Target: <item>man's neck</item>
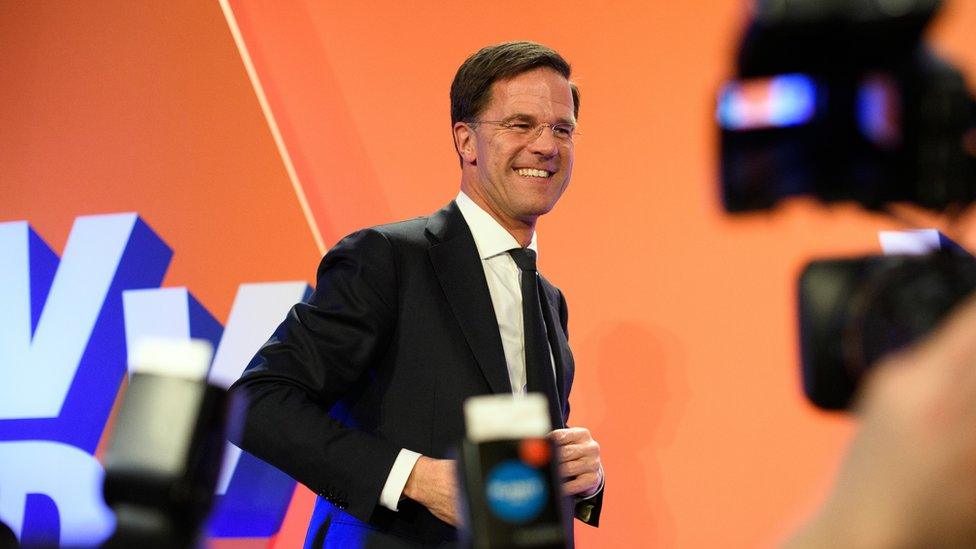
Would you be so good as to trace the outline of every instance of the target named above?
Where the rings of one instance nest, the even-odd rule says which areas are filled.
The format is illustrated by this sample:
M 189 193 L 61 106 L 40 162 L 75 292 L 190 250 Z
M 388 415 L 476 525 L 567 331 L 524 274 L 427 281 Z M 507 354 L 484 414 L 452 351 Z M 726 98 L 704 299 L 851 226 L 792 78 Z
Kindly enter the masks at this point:
M 488 201 L 483 198 L 480 194 L 462 181 L 461 190 L 467 196 L 484 211 L 490 215 L 498 224 L 514 237 L 521 247 L 528 247 L 532 240 L 534 233 L 537 217 L 530 220 L 522 220 L 508 217 L 495 210 Z

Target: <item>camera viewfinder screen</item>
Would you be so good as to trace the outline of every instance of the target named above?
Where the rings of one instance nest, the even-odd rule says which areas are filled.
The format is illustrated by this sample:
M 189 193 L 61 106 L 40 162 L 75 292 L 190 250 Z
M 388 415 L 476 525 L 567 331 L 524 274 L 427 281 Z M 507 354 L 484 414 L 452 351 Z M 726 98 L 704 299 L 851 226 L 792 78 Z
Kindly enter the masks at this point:
M 732 131 L 744 131 L 761 129 L 789 127 L 807 124 L 812 120 L 816 112 L 817 87 L 813 79 L 806 75 L 797 73 L 764 78 L 733 81 L 725 85 L 720 92 L 717 110 L 718 123 L 724 129 Z

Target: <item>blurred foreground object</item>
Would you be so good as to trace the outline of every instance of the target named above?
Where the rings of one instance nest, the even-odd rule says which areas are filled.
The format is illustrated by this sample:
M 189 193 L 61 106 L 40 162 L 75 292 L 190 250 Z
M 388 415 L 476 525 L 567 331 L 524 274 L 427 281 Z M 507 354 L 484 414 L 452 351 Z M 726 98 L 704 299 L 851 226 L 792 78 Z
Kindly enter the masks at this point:
M 976 199 L 976 161 L 965 145 L 976 124 L 976 105 L 959 70 L 936 56 L 922 43 L 923 33 L 943 3 L 938 0 L 761 0 L 754 2 L 753 18 L 738 47 L 737 78 L 723 87 L 718 97 L 717 118 L 721 133 L 722 202 L 729 213 L 769 209 L 790 196 L 809 195 L 827 202 L 850 200 L 870 209 L 880 209 L 892 202 L 908 202 L 936 211 L 969 205 Z
M 937 326 L 948 313 L 976 289 L 976 259 L 943 236 L 932 230 L 946 245 L 933 252 L 920 255 L 895 255 L 813 261 L 804 268 L 799 283 L 800 344 L 804 393 L 819 408 L 841 410 L 849 406 L 861 380 L 873 365 L 886 355 L 910 344 Z
M 738 49 L 736 78 L 720 90 L 716 115 L 721 134 L 721 189 L 724 208 L 731 213 L 769 210 L 790 196 L 809 195 L 827 203 L 850 200 L 870 210 L 882 210 L 899 201 L 937 211 L 958 214 L 976 199 L 976 159 L 971 142 L 976 134 L 976 104 L 960 71 L 931 53 L 922 41 L 926 29 L 943 4 L 938 0 L 757 0 Z M 816 260 L 805 266 L 798 285 L 800 335 L 804 391 L 812 403 L 827 410 L 847 409 L 865 372 L 879 359 L 917 339 L 941 321 L 951 308 L 976 288 L 976 260 L 956 244 L 942 237 L 939 253 L 916 257 L 870 257 Z
M 508 548 L 565 548 L 568 539 L 567 528 L 572 524 L 565 499 L 562 494 L 554 444 L 547 436 L 551 429 L 546 397 L 540 393 L 530 393 L 524 396 L 490 395 L 469 398 L 464 404 L 467 437 L 463 440 L 460 467 L 467 516 L 465 533 L 471 546 L 479 549 Z
M 945 324 L 920 343 L 883 361 L 867 378 L 857 406 L 861 417 L 860 427 L 846 455 L 832 493 L 817 514 L 785 545 L 791 549 L 831 547 L 961 547 L 976 547 L 976 336 L 976 299 L 969 299 Z
M 213 350 L 208 342 L 197 340 L 142 340 L 135 345 L 132 376 L 112 432 L 110 446 L 105 458 L 105 499 L 117 516 L 117 531 L 103 547 L 110 548 L 138 547 L 142 549 L 193 547 L 197 545 L 202 525 L 210 509 L 224 449 L 227 403 L 226 390 L 207 384 L 206 377 Z
M 18 541 L 12 530 L 0 520 L 0 549 L 18 549 L 19 545 Z

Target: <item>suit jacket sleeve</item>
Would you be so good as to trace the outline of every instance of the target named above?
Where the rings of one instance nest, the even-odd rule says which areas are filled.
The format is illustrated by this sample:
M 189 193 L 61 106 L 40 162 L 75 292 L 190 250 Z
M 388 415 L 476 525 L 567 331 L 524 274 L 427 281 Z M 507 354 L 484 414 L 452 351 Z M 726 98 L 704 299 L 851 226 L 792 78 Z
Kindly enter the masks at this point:
M 367 521 L 375 510 L 383 486 L 400 448 L 362 429 L 348 426 L 328 415 L 331 408 L 352 389 L 367 382 L 388 347 L 397 316 L 397 273 L 392 247 L 384 235 L 368 229 L 345 238 L 323 258 L 318 271 L 316 289 L 307 302 L 296 304 L 230 390 L 244 397 L 247 409 L 243 430 L 233 441 L 245 450 L 275 466 L 361 520 Z
M 600 489 L 598 493 L 586 499 L 578 499 L 575 504 L 574 509 L 574 516 L 579 520 L 592 526 L 599 526 L 599 521 L 602 508 L 602 504 L 605 487 L 605 479 L 604 484 Z M 568 307 L 563 294 L 560 290 L 558 294 L 559 312 L 559 320 L 568 341 L 569 334 L 568 331 Z M 566 418 L 568 421 L 569 411 L 569 401 L 567 393 L 566 402 Z M 570 371 L 564 375 L 573 375 Z M 568 385 L 572 386 L 572 379 Z

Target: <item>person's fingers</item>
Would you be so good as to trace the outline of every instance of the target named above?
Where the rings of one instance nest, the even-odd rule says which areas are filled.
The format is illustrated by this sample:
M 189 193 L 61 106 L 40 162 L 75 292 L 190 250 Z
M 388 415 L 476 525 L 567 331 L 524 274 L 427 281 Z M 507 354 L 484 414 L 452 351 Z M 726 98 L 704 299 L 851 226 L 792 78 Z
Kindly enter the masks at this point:
M 574 427 L 569 428 L 559 429 L 550 432 L 550 438 L 558 445 L 564 445 L 573 443 L 582 440 L 584 433 L 589 433 L 584 429 Z
M 557 448 L 557 458 L 559 463 L 565 463 L 576 459 L 580 457 L 580 453 L 576 445 L 568 445 Z
M 586 456 L 600 456 L 600 445 L 594 439 L 588 439 L 583 441 L 566 445 L 557 448 L 558 458 L 562 462 Z
M 565 445 L 592 439 L 592 435 L 589 430 L 583 427 L 571 427 L 563 429 L 559 429 L 551 431 L 549 437 L 558 445 Z
M 943 351 L 944 368 L 946 368 L 947 382 L 952 388 L 951 393 L 967 418 L 972 418 L 976 412 L 976 298 L 970 298 L 956 310 L 946 323 L 943 335 L 946 347 Z
M 567 482 L 563 483 L 563 491 L 565 495 L 574 495 L 586 492 L 592 492 L 599 484 L 599 478 L 598 474 L 594 472 L 581 475 Z
M 904 354 L 901 358 L 917 364 L 926 369 L 948 368 L 967 377 L 976 377 L 976 368 L 973 363 L 976 355 L 976 296 L 971 296 L 955 308 L 938 329 L 934 331 L 910 352 Z
M 571 477 L 590 472 L 594 472 L 599 470 L 599 462 L 595 458 L 589 457 L 575 460 L 567 462 L 561 463 L 559 468 L 561 476 L 564 478 Z
M 550 439 L 557 443 L 565 438 L 570 432 L 570 428 L 564 428 L 560 429 L 557 429 L 550 431 L 549 435 L 548 435 Z
M 976 298 L 971 297 L 958 306 L 941 325 L 916 346 L 888 357 L 873 370 L 863 384 L 876 395 L 903 402 L 897 409 L 917 409 L 918 419 L 934 429 L 950 428 L 956 422 L 972 424 L 976 417 Z
M 588 457 L 594 457 L 599 456 L 599 445 L 594 441 L 588 441 L 583 443 L 572 444 L 558 448 L 557 455 L 558 463 L 563 463 Z

